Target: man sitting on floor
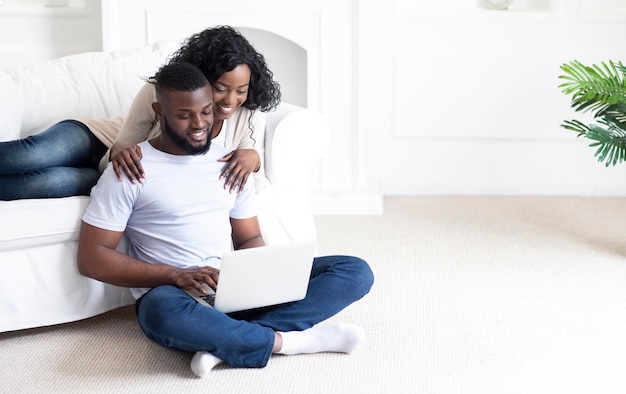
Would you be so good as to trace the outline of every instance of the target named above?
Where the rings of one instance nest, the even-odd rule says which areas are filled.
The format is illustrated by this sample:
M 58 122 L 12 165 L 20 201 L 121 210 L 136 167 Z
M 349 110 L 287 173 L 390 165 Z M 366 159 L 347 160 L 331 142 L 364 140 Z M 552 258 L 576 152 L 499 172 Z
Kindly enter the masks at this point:
M 162 67 L 155 77 L 157 97 L 153 107 L 161 125 L 161 134 L 152 140 L 140 144 L 143 154 L 142 164 L 151 176 L 142 184 L 132 184 L 126 179 L 120 182 L 109 165 L 92 191 L 90 203 L 84 215 L 78 251 L 78 263 L 80 274 L 115 285 L 130 287 L 135 298 L 139 324 L 146 335 L 158 344 L 195 353 L 191 363 L 192 372 L 202 377 L 220 362 L 239 367 L 265 367 L 272 353 L 293 354 L 324 352 L 352 353 L 363 342 L 364 331 L 361 327 L 342 323 L 318 325 L 368 293 L 373 283 L 373 274 L 365 260 L 350 256 L 323 256 L 314 259 L 307 295 L 303 300 L 236 314 L 226 314 L 198 303 L 182 289 L 194 288 L 202 292 L 203 283 L 215 289 L 218 283 L 220 257 L 226 250 L 264 246 L 255 210 L 253 182 L 248 182 L 239 193 L 231 193 L 223 188 L 219 178 L 223 163 L 217 161 L 227 153 L 223 147 L 211 144 L 209 133 L 213 120 L 212 87 L 199 69 L 187 63 L 172 63 Z M 124 232 L 129 238 L 129 256 L 115 250 Z

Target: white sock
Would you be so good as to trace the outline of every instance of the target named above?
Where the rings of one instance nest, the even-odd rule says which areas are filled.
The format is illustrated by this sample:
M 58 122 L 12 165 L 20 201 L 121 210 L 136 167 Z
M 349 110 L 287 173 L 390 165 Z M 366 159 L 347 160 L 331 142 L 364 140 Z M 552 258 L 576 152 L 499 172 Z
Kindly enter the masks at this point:
M 190 366 L 192 371 L 199 377 L 204 377 L 217 365 L 223 361 L 210 353 L 202 351 L 197 351 L 193 357 Z
M 302 331 L 279 332 L 283 342 L 281 350 L 277 353 L 286 355 L 303 354 L 325 352 L 331 352 L 352 353 L 363 343 L 365 332 L 362 327 L 344 323 L 332 323 L 319 326 L 315 326 L 306 330 Z

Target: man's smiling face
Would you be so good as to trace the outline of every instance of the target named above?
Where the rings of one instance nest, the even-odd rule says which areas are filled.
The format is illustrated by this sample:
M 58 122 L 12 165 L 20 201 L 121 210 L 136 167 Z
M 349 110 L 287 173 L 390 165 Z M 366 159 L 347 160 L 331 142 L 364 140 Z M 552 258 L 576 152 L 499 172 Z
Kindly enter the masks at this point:
M 159 148 L 171 154 L 184 155 L 193 155 L 204 154 L 209 150 L 211 141 L 210 134 L 214 118 L 212 92 L 211 88 L 208 84 L 204 87 L 193 91 L 168 91 L 162 95 L 160 102 L 162 112 L 161 117 L 161 124 L 163 136 Z

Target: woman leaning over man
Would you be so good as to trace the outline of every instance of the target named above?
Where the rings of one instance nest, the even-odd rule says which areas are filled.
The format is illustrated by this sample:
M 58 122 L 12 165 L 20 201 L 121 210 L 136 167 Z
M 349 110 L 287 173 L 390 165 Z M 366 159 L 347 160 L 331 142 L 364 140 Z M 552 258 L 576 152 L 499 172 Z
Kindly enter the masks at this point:
M 135 97 L 126 119 L 80 120 L 64 120 L 43 133 L 20 140 L 0 143 L 0 200 L 88 195 L 100 174 L 110 159 L 118 176 L 125 174 L 132 180 L 141 181 L 150 174 L 144 174 L 141 165 L 141 152 L 136 144 L 158 135 L 159 126 L 151 106 L 155 99 L 154 85 L 148 80 Z M 280 89 L 261 54 L 257 52 L 241 33 L 229 26 L 216 26 L 190 36 L 174 54 L 169 62 L 183 61 L 196 65 L 207 77 L 213 88 L 215 122 L 212 129 L 212 143 L 222 144 L 232 152 L 221 160 L 226 163 L 222 174 L 226 187 L 234 193 L 253 172 L 257 194 L 268 186 L 263 169 L 263 152 L 265 121 L 263 112 L 276 108 L 280 102 Z

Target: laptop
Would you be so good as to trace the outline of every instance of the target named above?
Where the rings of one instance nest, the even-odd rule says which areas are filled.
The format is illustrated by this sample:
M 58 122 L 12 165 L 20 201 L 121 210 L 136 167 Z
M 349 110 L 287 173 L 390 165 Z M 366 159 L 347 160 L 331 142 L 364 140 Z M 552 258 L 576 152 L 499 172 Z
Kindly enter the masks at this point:
M 235 312 L 301 300 L 306 296 L 315 250 L 315 244 L 314 240 L 309 240 L 231 251 L 227 252 L 222 256 L 218 286 L 216 292 L 206 285 L 207 294 L 202 294 L 195 289 L 184 290 L 201 304 L 212 307 L 224 313 Z

